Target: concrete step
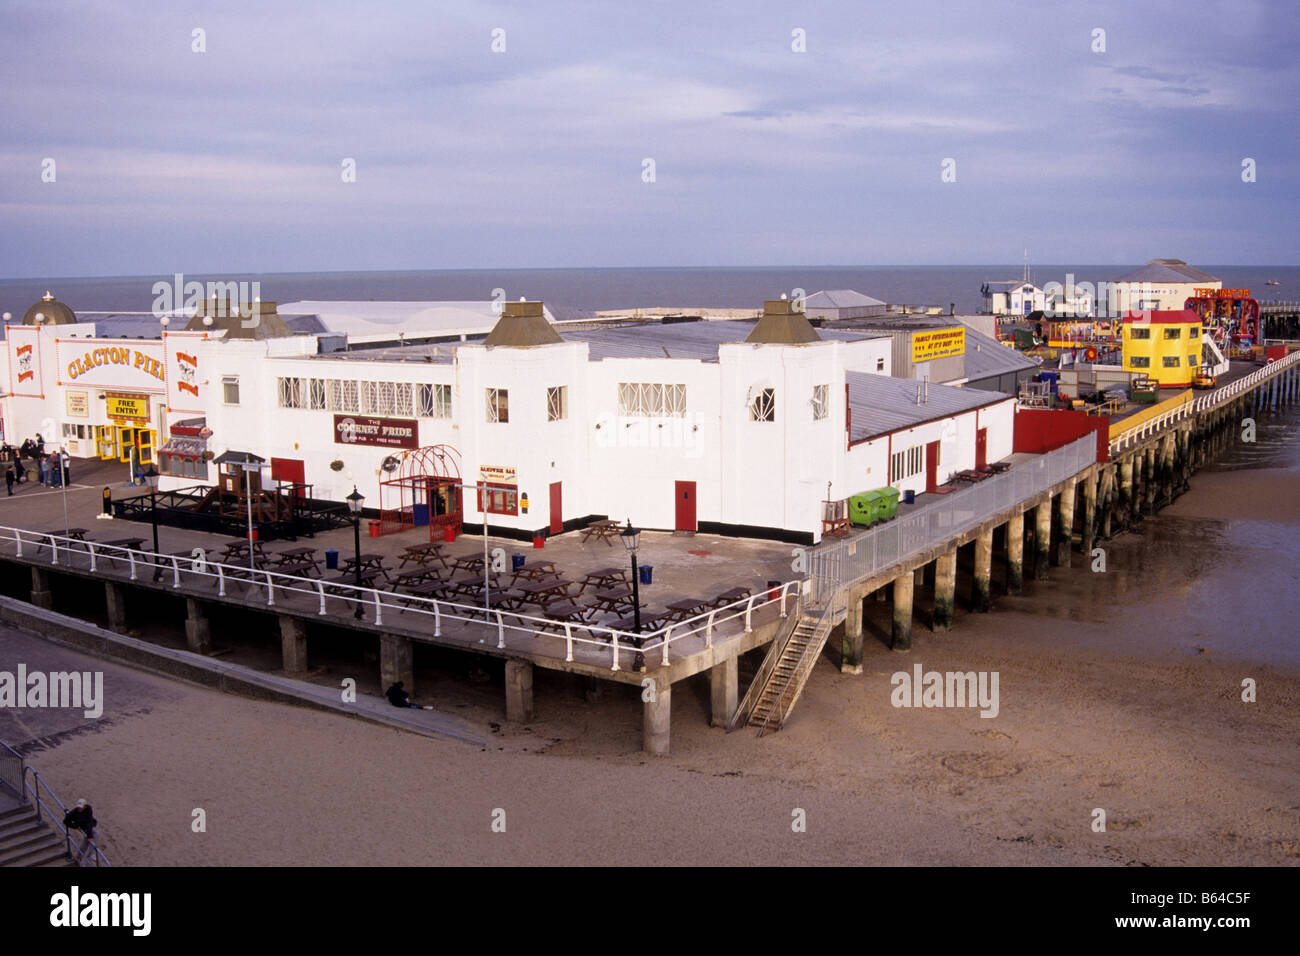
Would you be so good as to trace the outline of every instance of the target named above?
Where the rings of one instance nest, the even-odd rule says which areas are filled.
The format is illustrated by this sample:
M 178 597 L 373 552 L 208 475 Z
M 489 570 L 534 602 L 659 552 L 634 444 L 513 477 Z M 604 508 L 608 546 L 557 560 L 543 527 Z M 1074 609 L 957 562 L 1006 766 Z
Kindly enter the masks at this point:
M 18 818 L 0 823 L 0 845 L 11 836 L 23 832 L 32 827 L 41 828 L 42 824 L 36 821 L 33 814 L 29 812 Z
M 29 806 L 22 806 L 7 810 L 0 814 L 0 827 L 8 822 L 25 816 L 30 818 L 34 817 L 35 813 L 33 808 Z
M 46 838 L 42 841 L 17 849 L 0 851 L 0 866 L 29 866 L 34 865 L 38 862 L 48 862 L 56 856 L 62 857 L 65 849 L 63 841 L 47 833 Z
M 54 837 L 52 831 L 42 826 L 34 826 L 26 830 L 11 835 L 0 841 L 0 860 L 7 854 L 14 853 Z

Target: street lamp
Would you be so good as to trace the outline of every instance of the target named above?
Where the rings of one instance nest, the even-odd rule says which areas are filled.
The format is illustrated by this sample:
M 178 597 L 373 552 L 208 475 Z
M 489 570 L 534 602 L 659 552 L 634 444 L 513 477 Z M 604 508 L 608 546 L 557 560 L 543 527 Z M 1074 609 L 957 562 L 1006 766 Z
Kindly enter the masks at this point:
M 354 532 L 354 563 L 355 583 L 358 589 L 362 586 L 361 573 L 360 542 L 359 527 L 364 496 L 360 494 L 354 484 L 353 492 L 346 497 L 348 507 L 353 516 Z M 358 593 L 353 615 L 357 619 L 361 619 L 363 614 L 360 601 L 360 594 Z
M 637 653 L 633 666 L 638 670 L 644 670 L 644 660 L 641 650 L 641 622 L 639 592 L 639 577 L 636 551 L 639 544 L 639 530 L 632 526 L 629 517 L 626 527 L 620 532 L 620 539 L 630 554 L 634 611 L 634 631 L 638 635 L 636 639 Z
M 159 473 L 154 464 L 150 463 L 148 470 L 144 472 L 144 477 L 150 490 L 151 506 L 151 519 L 153 535 L 153 545 L 155 569 L 154 574 L 154 580 L 157 581 L 161 575 L 161 566 L 158 558 L 159 546 L 156 501 L 156 495 L 159 479 Z

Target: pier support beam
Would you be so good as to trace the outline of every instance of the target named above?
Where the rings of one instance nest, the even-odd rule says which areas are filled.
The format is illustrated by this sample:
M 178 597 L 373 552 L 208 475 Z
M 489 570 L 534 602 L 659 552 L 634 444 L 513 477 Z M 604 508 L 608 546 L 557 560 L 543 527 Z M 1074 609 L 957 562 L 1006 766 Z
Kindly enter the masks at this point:
M 848 593 L 843 637 L 841 644 L 841 673 L 862 674 L 863 635 L 863 603 L 866 593 L 861 589 L 850 589 Z
M 728 725 L 738 706 L 738 657 L 732 656 L 710 668 L 709 673 L 711 704 L 711 726 L 724 728 Z
M 121 585 L 113 581 L 104 581 L 107 614 L 109 629 L 119 633 L 126 633 L 127 628 L 126 621 L 125 594 Z
M 891 650 L 909 650 L 911 646 L 914 586 L 914 574 L 905 572 L 893 581 L 893 605 Z
M 671 685 L 666 683 L 661 686 L 656 686 L 651 699 L 643 701 L 643 749 L 650 754 L 660 756 L 669 755 L 670 746 Z
M 282 666 L 286 674 L 302 673 L 308 671 L 308 654 L 306 628 L 306 622 L 302 619 L 287 615 L 279 615 L 282 649 Z M 406 685 L 407 693 L 413 693 L 412 685 Z M 388 685 L 381 689 L 386 690 Z
M 1035 511 L 1035 533 L 1034 538 L 1035 552 L 1034 577 L 1037 581 L 1047 579 L 1049 574 L 1051 521 L 1051 497 L 1037 505 Z
M 527 722 L 534 719 L 533 664 L 529 661 L 510 657 L 505 663 L 506 716 L 508 721 Z
M 1006 526 L 1007 572 L 1007 590 L 1009 595 L 1018 596 L 1023 593 L 1023 557 L 1024 535 L 1024 513 L 1019 513 L 1009 519 Z
M 1071 563 L 1072 541 L 1075 509 L 1076 487 L 1076 479 L 1070 479 L 1064 486 L 1060 494 L 1057 515 L 1058 542 L 1056 558 L 1056 564 L 1063 567 L 1069 567 Z
M 381 693 L 385 691 L 393 684 L 399 681 L 403 682 L 404 688 L 411 696 L 415 696 L 415 684 L 413 670 L 413 646 L 410 638 L 389 634 L 380 634 L 380 675 Z
M 935 563 L 934 606 L 932 625 L 933 631 L 947 631 L 953 626 L 954 614 L 957 550 L 953 549 L 939 556 Z
M 990 589 L 993 530 L 989 529 L 978 535 L 974 543 L 974 561 L 972 591 L 972 608 L 979 613 L 987 613 L 991 607 Z
M 186 602 L 187 615 L 185 623 L 186 640 L 187 648 L 194 653 L 207 655 L 211 653 L 211 626 L 204 604 L 198 599 L 187 597 Z
M 1134 484 L 1134 467 L 1133 456 L 1129 455 L 1120 460 L 1118 467 L 1117 504 L 1117 513 L 1119 528 L 1127 528 L 1131 523 L 1133 514 Z
M 37 608 L 52 609 L 52 595 L 50 589 L 48 572 L 44 569 L 36 567 L 31 567 L 31 590 L 30 603 Z
M 1143 514 L 1151 514 L 1155 512 L 1156 492 L 1156 450 L 1153 444 L 1145 450 L 1145 481 Z
M 1095 538 L 1097 518 L 1097 497 L 1100 478 L 1099 473 L 1094 473 L 1083 481 L 1083 505 L 1081 547 L 1085 560 L 1090 557 Z
M 1098 532 L 1102 538 L 1108 540 L 1112 535 L 1112 512 L 1114 501 L 1115 470 L 1113 466 L 1107 465 L 1102 470 L 1098 488 L 1098 511 L 1099 527 Z

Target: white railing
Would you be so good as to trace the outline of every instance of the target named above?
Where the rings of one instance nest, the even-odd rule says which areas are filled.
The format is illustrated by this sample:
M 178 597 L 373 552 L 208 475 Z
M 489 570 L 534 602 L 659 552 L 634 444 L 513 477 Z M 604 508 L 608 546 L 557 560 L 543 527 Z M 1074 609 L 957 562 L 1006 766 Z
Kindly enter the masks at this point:
M 1300 363 L 1300 350 L 1263 367 L 1240 379 L 1142 422 L 1118 434 L 1110 440 L 1110 451 L 1113 455 L 1170 425 L 1196 414 L 1214 409 L 1244 392 L 1256 387 L 1262 382 Z
M 810 571 L 814 582 L 814 601 L 819 604 L 840 590 L 882 572 L 935 545 L 949 541 L 998 514 L 1085 470 L 1097 460 L 1097 438 L 1093 432 L 1067 445 L 1011 467 L 1007 471 L 927 503 L 924 508 L 868 529 L 863 535 L 812 551 Z
M 604 665 L 614 672 L 653 654 L 665 666 L 671 662 L 670 647 L 678 657 L 711 648 L 715 639 L 749 633 L 766 607 L 779 606 L 779 617 L 785 617 L 803 583 L 792 581 L 640 635 L 595 623 L 559 620 L 518 610 L 470 605 L 381 589 L 175 555 L 167 555 L 11 527 L 0 527 L 0 546 L 8 544 L 17 558 L 43 563 L 48 549 L 49 566 L 83 569 L 110 580 L 148 582 L 195 597 L 224 598 L 235 602 L 231 589 L 243 589 L 243 604 L 258 591 L 266 606 L 305 613 L 311 607 L 318 617 L 334 614 L 382 627 L 421 621 L 439 638 L 448 623 L 462 626 L 482 644 L 492 641 L 498 651 L 513 648 L 529 654 Z M 215 588 L 215 595 L 193 592 Z

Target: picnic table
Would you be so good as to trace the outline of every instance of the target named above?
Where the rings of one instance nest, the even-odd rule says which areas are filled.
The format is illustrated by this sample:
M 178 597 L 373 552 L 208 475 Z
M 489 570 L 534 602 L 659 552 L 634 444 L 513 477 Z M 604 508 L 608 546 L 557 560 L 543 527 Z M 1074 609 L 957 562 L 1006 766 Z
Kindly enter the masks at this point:
M 628 568 L 614 567 L 605 567 L 588 572 L 580 583 L 581 588 L 590 588 L 594 591 L 611 589 L 620 586 L 630 585 Z
M 457 571 L 478 572 L 482 572 L 484 565 L 484 557 L 480 555 L 459 556 L 452 560 L 452 569 Z
M 994 462 L 986 465 L 987 469 L 994 474 L 1000 474 L 1010 469 L 1011 465 L 1006 462 Z
M 74 541 L 84 542 L 87 529 L 81 528 L 70 528 L 65 530 L 55 529 L 42 532 L 40 534 L 58 537 L 62 537 L 70 539 Z M 38 546 L 38 552 L 43 548 L 50 545 L 50 540 L 47 538 L 41 540 Z
M 250 541 L 242 538 L 229 541 L 225 544 L 221 563 L 243 563 L 249 556 Z M 265 560 L 266 554 L 260 541 L 252 541 L 253 553 L 257 559 Z
M 436 560 L 445 568 L 451 567 L 442 553 L 445 544 L 438 542 L 431 542 L 406 547 L 401 555 L 401 562 L 399 569 L 412 562 L 422 567 L 426 566 Z
M 387 580 L 387 568 L 383 565 L 384 555 L 379 553 L 363 553 L 358 556 L 345 559 L 342 569 L 343 575 L 352 574 L 359 565 L 363 575 L 367 572 L 374 572 L 373 577 L 383 576 Z
M 751 592 L 750 588 L 746 586 L 736 586 L 718 594 L 712 603 L 710 607 L 718 608 L 750 596 Z
M 558 573 L 555 569 L 555 562 L 548 560 L 543 560 L 525 564 L 513 573 L 516 582 L 522 578 L 533 582 L 537 582 L 550 577 L 559 577 Z
M 583 542 L 594 536 L 603 541 L 612 548 L 612 544 L 609 539 L 620 535 L 621 529 L 617 522 L 607 519 L 590 522 L 581 532 Z
M 710 608 L 712 602 L 697 598 L 688 598 L 671 603 L 667 605 L 669 613 L 665 619 L 675 622 L 683 621 L 702 613 Z
M 428 583 L 445 584 L 436 567 L 422 566 L 411 570 L 405 571 L 398 570 L 396 574 L 389 577 L 393 587 L 409 587 Z
M 570 596 L 568 589 L 572 582 L 562 578 L 557 578 L 516 585 L 513 589 L 520 594 L 525 603 L 532 603 L 544 608 L 553 603 L 569 600 Z
M 630 588 L 622 587 L 596 592 L 594 601 L 591 607 L 600 612 L 620 612 L 626 606 L 630 609 L 632 605 L 632 597 L 633 593 Z
M 570 602 L 554 603 L 545 608 L 544 616 L 552 621 L 584 624 L 589 623 L 588 617 L 591 608 L 586 608 Z
M 144 540 L 142 537 L 126 537 L 128 538 L 115 539 L 102 542 L 102 545 L 110 547 L 132 550 L 141 550 L 143 546 Z
M 260 568 L 273 570 L 285 574 L 302 574 L 309 577 L 320 576 L 319 562 L 314 556 L 317 549 L 309 547 L 295 547 L 267 555 L 259 564 Z
M 357 583 L 357 576 L 350 572 L 325 579 L 323 583 L 329 593 L 340 595 L 351 595 L 352 592 L 337 585 L 350 585 L 355 587 Z M 375 581 L 384 571 L 368 568 L 361 571 L 360 576 L 360 587 L 373 587 Z

